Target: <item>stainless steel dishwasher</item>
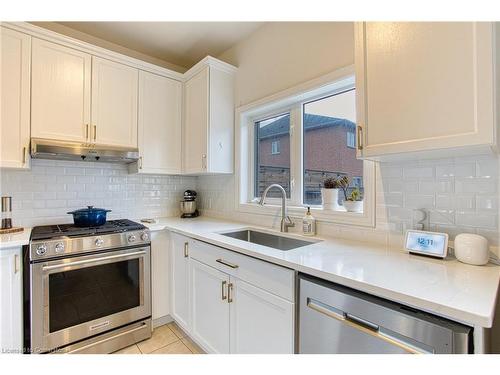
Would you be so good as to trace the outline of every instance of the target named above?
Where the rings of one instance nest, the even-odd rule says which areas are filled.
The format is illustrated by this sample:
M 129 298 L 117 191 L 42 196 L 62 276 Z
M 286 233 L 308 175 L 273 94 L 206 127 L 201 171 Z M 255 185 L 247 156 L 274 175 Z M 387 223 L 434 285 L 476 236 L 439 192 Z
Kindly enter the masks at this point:
M 299 353 L 336 353 L 340 354 L 359 353 L 388 354 L 407 353 L 472 353 L 472 328 L 464 325 L 342 286 L 304 275 L 299 275 L 299 328 L 298 349 Z

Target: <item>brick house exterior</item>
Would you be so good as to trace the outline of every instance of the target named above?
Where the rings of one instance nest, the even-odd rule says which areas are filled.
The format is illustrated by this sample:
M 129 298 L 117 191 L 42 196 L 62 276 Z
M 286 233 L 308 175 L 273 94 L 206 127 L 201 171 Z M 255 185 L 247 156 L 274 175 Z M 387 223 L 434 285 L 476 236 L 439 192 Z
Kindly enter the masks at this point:
M 346 175 L 350 178 L 352 189 L 355 185 L 362 189 L 363 161 L 356 159 L 356 152 L 354 141 L 356 127 L 354 123 L 349 120 L 310 114 L 304 114 L 304 169 L 305 201 L 310 204 L 321 204 L 320 190 L 323 181 L 326 177 L 333 176 Z M 289 114 L 259 129 L 258 134 L 259 143 L 258 148 L 258 163 L 259 167 L 256 191 L 258 196 L 271 183 L 280 183 L 288 192 L 290 181 L 290 159 Z M 273 142 L 275 150 L 273 154 Z

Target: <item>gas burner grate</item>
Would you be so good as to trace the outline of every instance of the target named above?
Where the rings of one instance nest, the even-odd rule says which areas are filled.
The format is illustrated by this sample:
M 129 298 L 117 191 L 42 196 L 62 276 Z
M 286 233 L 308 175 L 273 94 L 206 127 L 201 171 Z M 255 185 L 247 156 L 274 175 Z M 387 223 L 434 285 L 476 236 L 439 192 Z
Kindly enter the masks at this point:
M 97 234 L 115 233 L 120 232 L 146 229 L 143 225 L 127 219 L 120 219 L 116 220 L 109 220 L 104 225 L 96 227 L 78 227 L 73 224 L 65 224 L 41 226 L 34 227 L 31 234 L 31 239 L 34 240 L 48 239 L 63 236 L 72 237 L 91 236 Z

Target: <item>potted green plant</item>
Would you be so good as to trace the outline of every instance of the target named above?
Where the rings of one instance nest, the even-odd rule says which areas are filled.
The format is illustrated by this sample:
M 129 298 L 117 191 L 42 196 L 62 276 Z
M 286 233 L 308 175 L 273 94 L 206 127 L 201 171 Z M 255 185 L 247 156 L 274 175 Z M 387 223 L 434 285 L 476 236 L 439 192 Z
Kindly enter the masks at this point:
M 363 208 L 363 200 L 362 195 L 359 189 L 356 187 L 357 188 L 353 189 L 349 196 L 348 196 L 344 202 L 344 206 L 347 211 L 350 212 L 361 212 Z
M 338 195 L 340 186 L 337 178 L 333 177 L 327 177 L 323 182 L 323 188 L 321 189 L 322 203 L 323 209 L 330 210 L 338 210 L 342 208 L 338 203 Z

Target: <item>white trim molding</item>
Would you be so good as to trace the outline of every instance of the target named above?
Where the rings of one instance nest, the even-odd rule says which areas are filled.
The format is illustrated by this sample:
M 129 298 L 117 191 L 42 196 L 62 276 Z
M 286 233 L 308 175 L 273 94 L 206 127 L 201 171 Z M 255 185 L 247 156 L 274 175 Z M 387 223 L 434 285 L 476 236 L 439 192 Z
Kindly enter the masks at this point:
M 236 212 L 274 216 L 280 214 L 280 203 L 278 199 L 269 199 L 264 207 L 254 201 L 252 186 L 254 182 L 254 147 L 252 147 L 254 136 L 254 129 L 253 124 L 256 119 L 285 112 L 290 113 L 291 145 L 290 157 L 292 186 L 291 197 L 288 201 L 288 215 L 297 218 L 303 218 L 305 205 L 296 204 L 302 200 L 302 174 L 292 175 L 294 170 L 301 170 L 302 162 L 302 143 L 302 135 L 300 131 L 295 131 L 294 127 L 301 119 L 301 107 L 304 102 L 322 98 L 337 92 L 343 91 L 348 87 L 354 87 L 354 66 L 348 66 L 312 80 L 240 107 L 236 109 L 235 118 L 235 172 L 236 176 L 235 203 Z M 320 221 L 368 227 L 375 227 L 375 209 L 376 205 L 375 182 L 375 162 L 366 160 L 364 164 L 364 208 L 362 213 L 324 210 L 320 207 L 310 206 L 314 216 Z

